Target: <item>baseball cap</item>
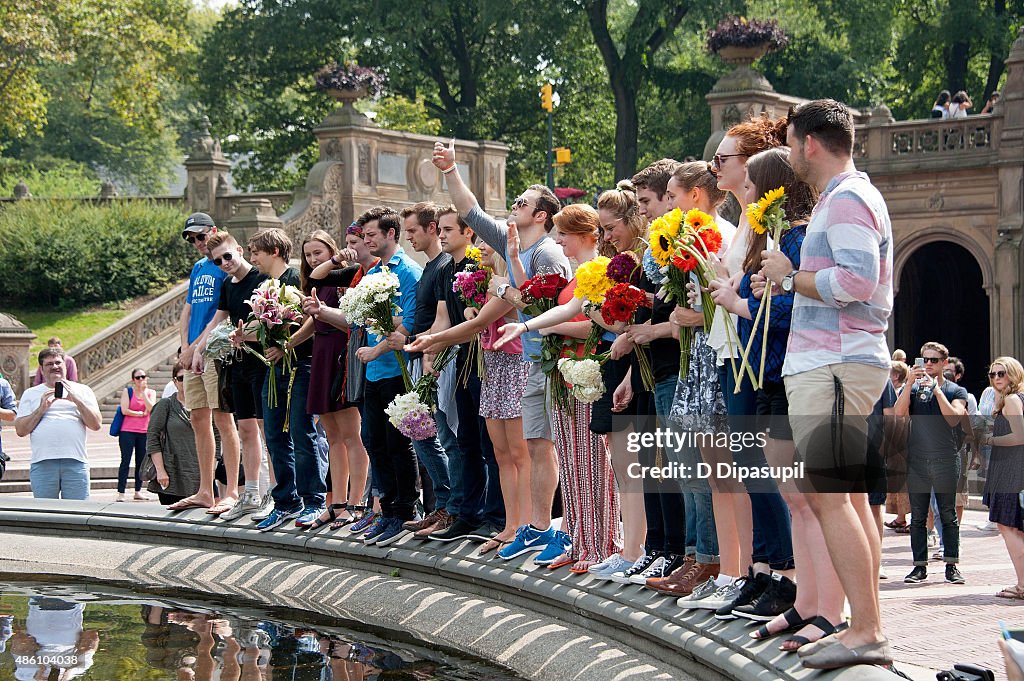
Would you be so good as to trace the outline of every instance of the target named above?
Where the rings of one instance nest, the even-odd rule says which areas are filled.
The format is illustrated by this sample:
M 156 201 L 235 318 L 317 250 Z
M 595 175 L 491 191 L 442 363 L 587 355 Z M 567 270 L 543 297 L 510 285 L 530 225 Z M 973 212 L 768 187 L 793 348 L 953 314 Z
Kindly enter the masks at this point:
M 213 220 L 207 213 L 197 212 L 189 216 L 185 222 L 185 227 L 182 233 L 182 238 L 186 238 L 187 233 L 199 233 L 204 232 L 216 225 Z

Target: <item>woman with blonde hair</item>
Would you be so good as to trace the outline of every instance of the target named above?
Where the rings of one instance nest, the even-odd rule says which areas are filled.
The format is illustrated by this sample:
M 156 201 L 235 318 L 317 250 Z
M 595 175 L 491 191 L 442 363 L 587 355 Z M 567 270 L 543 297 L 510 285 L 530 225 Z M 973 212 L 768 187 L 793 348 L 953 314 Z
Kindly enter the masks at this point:
M 994 418 L 992 434 L 983 438 L 983 444 L 991 445 L 992 451 L 982 502 L 989 507 L 989 520 L 996 524 L 1007 548 L 1016 577 L 1016 583 L 1000 591 L 997 597 L 1024 600 L 1024 510 L 1021 505 L 1024 500 L 1024 367 L 1013 357 L 998 357 L 991 364 L 988 374 L 991 385 L 995 392 Z

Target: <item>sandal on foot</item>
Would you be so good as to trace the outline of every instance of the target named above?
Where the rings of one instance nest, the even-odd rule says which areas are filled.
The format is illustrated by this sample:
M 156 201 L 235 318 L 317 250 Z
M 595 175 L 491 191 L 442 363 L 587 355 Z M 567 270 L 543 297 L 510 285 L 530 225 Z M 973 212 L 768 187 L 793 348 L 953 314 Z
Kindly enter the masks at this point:
M 584 560 L 578 560 L 570 569 L 571 574 L 587 574 L 592 566 L 596 565 L 598 561 Z
M 563 553 L 548 565 L 547 566 L 547 570 L 555 570 L 565 566 L 573 564 L 576 562 L 567 554 Z
M 235 504 L 239 500 L 231 499 L 218 501 L 213 507 L 207 509 L 205 513 L 212 515 L 216 515 L 218 516 L 225 513 L 233 508 Z
M 898 534 L 910 534 L 910 529 L 909 525 L 905 525 L 894 528 L 894 532 Z
M 794 652 L 806 645 L 814 642 L 848 627 L 847 622 L 843 622 L 838 625 L 833 625 L 824 616 L 815 616 L 804 626 L 813 626 L 822 631 L 822 636 L 817 639 L 811 639 L 804 636 L 796 635 L 785 639 L 779 647 L 779 650 L 786 652 Z M 787 644 L 797 644 L 794 646 L 787 646 Z
M 894 530 L 899 528 L 908 527 L 908 524 L 905 520 L 901 521 L 896 519 L 884 523 L 884 526 Z
M 331 523 L 333 529 L 333 523 L 343 521 L 352 522 L 351 516 L 348 518 L 339 518 L 338 513 L 347 509 L 347 503 L 331 504 L 324 510 L 328 517 L 325 519 L 321 516 L 316 519 L 307 527 L 307 531 L 314 531 L 325 525 Z
M 329 530 L 338 530 L 350 524 L 357 522 L 362 519 L 368 507 L 363 506 L 349 505 L 345 504 L 345 506 L 350 513 L 350 518 L 336 518 L 331 524 Z
M 476 555 L 479 557 L 500 549 L 510 543 L 509 541 L 500 540 L 492 538 L 484 542 L 481 546 Z
M 1014 585 L 1005 588 L 995 595 L 1001 598 L 1024 600 L 1024 588 Z
M 756 630 L 749 633 L 750 637 L 756 640 L 762 640 L 801 629 L 808 624 L 812 623 L 814 618 L 804 618 L 798 613 L 796 609 L 792 607 L 785 611 L 782 615 L 787 626 L 781 630 L 773 632 L 769 630 L 768 626 L 770 622 L 761 626 Z

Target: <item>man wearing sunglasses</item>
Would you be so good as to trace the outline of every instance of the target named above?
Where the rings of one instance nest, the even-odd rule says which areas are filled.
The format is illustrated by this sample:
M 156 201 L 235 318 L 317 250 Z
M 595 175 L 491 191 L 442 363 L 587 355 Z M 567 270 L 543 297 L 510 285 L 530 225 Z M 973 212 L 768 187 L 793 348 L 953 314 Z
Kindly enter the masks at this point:
M 217 311 L 222 283 L 227 275 L 209 259 L 209 240 L 218 232 L 213 220 L 207 213 L 196 212 L 186 219 L 182 237 L 192 245 L 201 257 L 194 265 L 190 274 L 189 288 L 180 319 L 180 348 L 179 361 L 186 370 L 184 377 L 184 406 L 190 410 L 191 422 L 195 433 L 200 472 L 199 490 L 193 495 L 171 505 L 170 510 L 183 510 L 191 508 L 211 508 L 214 504 L 214 477 L 216 444 L 213 425 L 215 424 L 221 436 L 226 459 L 230 459 L 232 451 L 237 462 L 238 450 L 237 433 L 231 413 L 220 410 L 219 381 L 217 367 L 213 362 L 201 372 L 193 372 L 192 368 L 198 345 L 204 331 Z
M 965 415 L 968 396 L 966 389 L 945 378 L 943 374 L 949 354 L 945 346 L 936 342 L 927 342 L 921 348 L 922 366 L 915 363 L 908 378 L 913 384 L 901 393 L 895 405 L 895 416 L 911 416 L 911 427 L 908 441 L 907 484 L 911 508 L 910 534 L 914 568 L 904 581 L 908 583 L 921 583 L 927 578 L 928 546 L 927 516 L 933 490 L 939 509 L 939 520 L 942 527 L 946 582 L 963 585 L 964 581 L 956 565 L 959 560 L 959 524 L 956 511 L 956 502 L 961 463 L 958 438 L 955 431 Z

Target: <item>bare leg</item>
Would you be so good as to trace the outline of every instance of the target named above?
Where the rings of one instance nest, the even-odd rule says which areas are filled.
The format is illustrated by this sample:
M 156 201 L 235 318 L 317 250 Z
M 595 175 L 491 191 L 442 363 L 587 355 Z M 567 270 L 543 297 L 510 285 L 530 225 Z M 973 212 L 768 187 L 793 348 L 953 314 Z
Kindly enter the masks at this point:
M 553 442 L 547 439 L 535 438 L 526 440 L 530 458 L 531 482 L 531 523 L 535 528 L 544 531 L 551 527 L 551 510 L 558 481 L 558 466 Z
M 623 526 L 623 547 L 621 553 L 622 558 L 631 561 L 636 561 L 643 555 L 647 529 L 642 481 L 631 480 L 628 475 L 629 465 L 638 462 L 637 454 L 628 452 L 627 439 L 633 428 L 629 428 L 625 431 L 609 433 L 607 437 L 614 473 L 620 489 L 620 501 Z
M 1018 588 L 1024 588 L 1024 532 L 1008 526 L 996 524 L 1007 548 L 1008 553 L 1016 575 L 1017 584 Z
M 739 576 L 745 573 L 746 566 L 750 564 L 752 549 L 752 516 L 749 498 L 743 486 L 730 479 L 718 479 L 713 476 L 710 480 L 713 510 L 720 557 L 720 569 L 722 573 L 731 576 Z M 705 447 L 700 449 L 703 461 L 714 468 L 718 462 L 732 462 L 732 456 L 729 450 L 715 447 Z
M 240 458 L 240 443 L 238 434 L 232 414 L 218 410 L 213 410 L 213 419 L 220 435 L 223 459 L 227 476 L 227 482 L 222 498 L 229 498 L 236 499 L 238 495 L 237 481 Z
M 349 408 L 336 413 L 341 422 L 341 428 L 344 445 L 347 453 L 349 474 L 348 501 L 350 506 L 362 505 L 364 501 L 362 497 L 365 488 L 369 465 L 368 455 L 361 438 L 361 421 L 359 410 L 355 408 Z
M 320 422 L 323 426 L 329 445 L 329 465 L 332 493 L 331 504 L 341 504 L 346 502 L 349 480 L 349 468 L 348 453 L 345 441 L 342 421 L 337 416 L 343 412 L 332 412 L 334 413 L 320 415 Z M 326 522 L 330 517 L 326 510 L 318 519 Z M 340 518 L 346 518 L 350 517 L 347 511 L 341 511 Z
M 238 430 L 242 451 L 242 462 L 245 479 L 247 483 L 258 482 L 262 456 L 262 441 L 260 437 L 260 419 L 243 419 L 238 421 Z
M 517 474 L 514 494 L 518 499 L 518 511 L 515 523 L 511 524 L 512 536 L 517 527 L 527 523 L 533 515 L 531 491 L 532 487 L 532 471 L 530 454 L 527 442 L 523 437 L 522 418 L 504 420 L 500 422 L 504 426 L 505 435 L 512 461 L 516 468 Z M 557 477 L 557 459 L 556 461 L 556 479 Z
M 214 492 L 213 487 L 215 468 L 215 456 L 216 446 L 212 421 L 212 410 L 208 408 L 192 409 L 190 415 L 193 430 L 195 434 L 200 478 L 198 491 L 193 495 L 182 501 L 182 504 L 194 502 L 206 507 L 212 506 L 214 502 Z

